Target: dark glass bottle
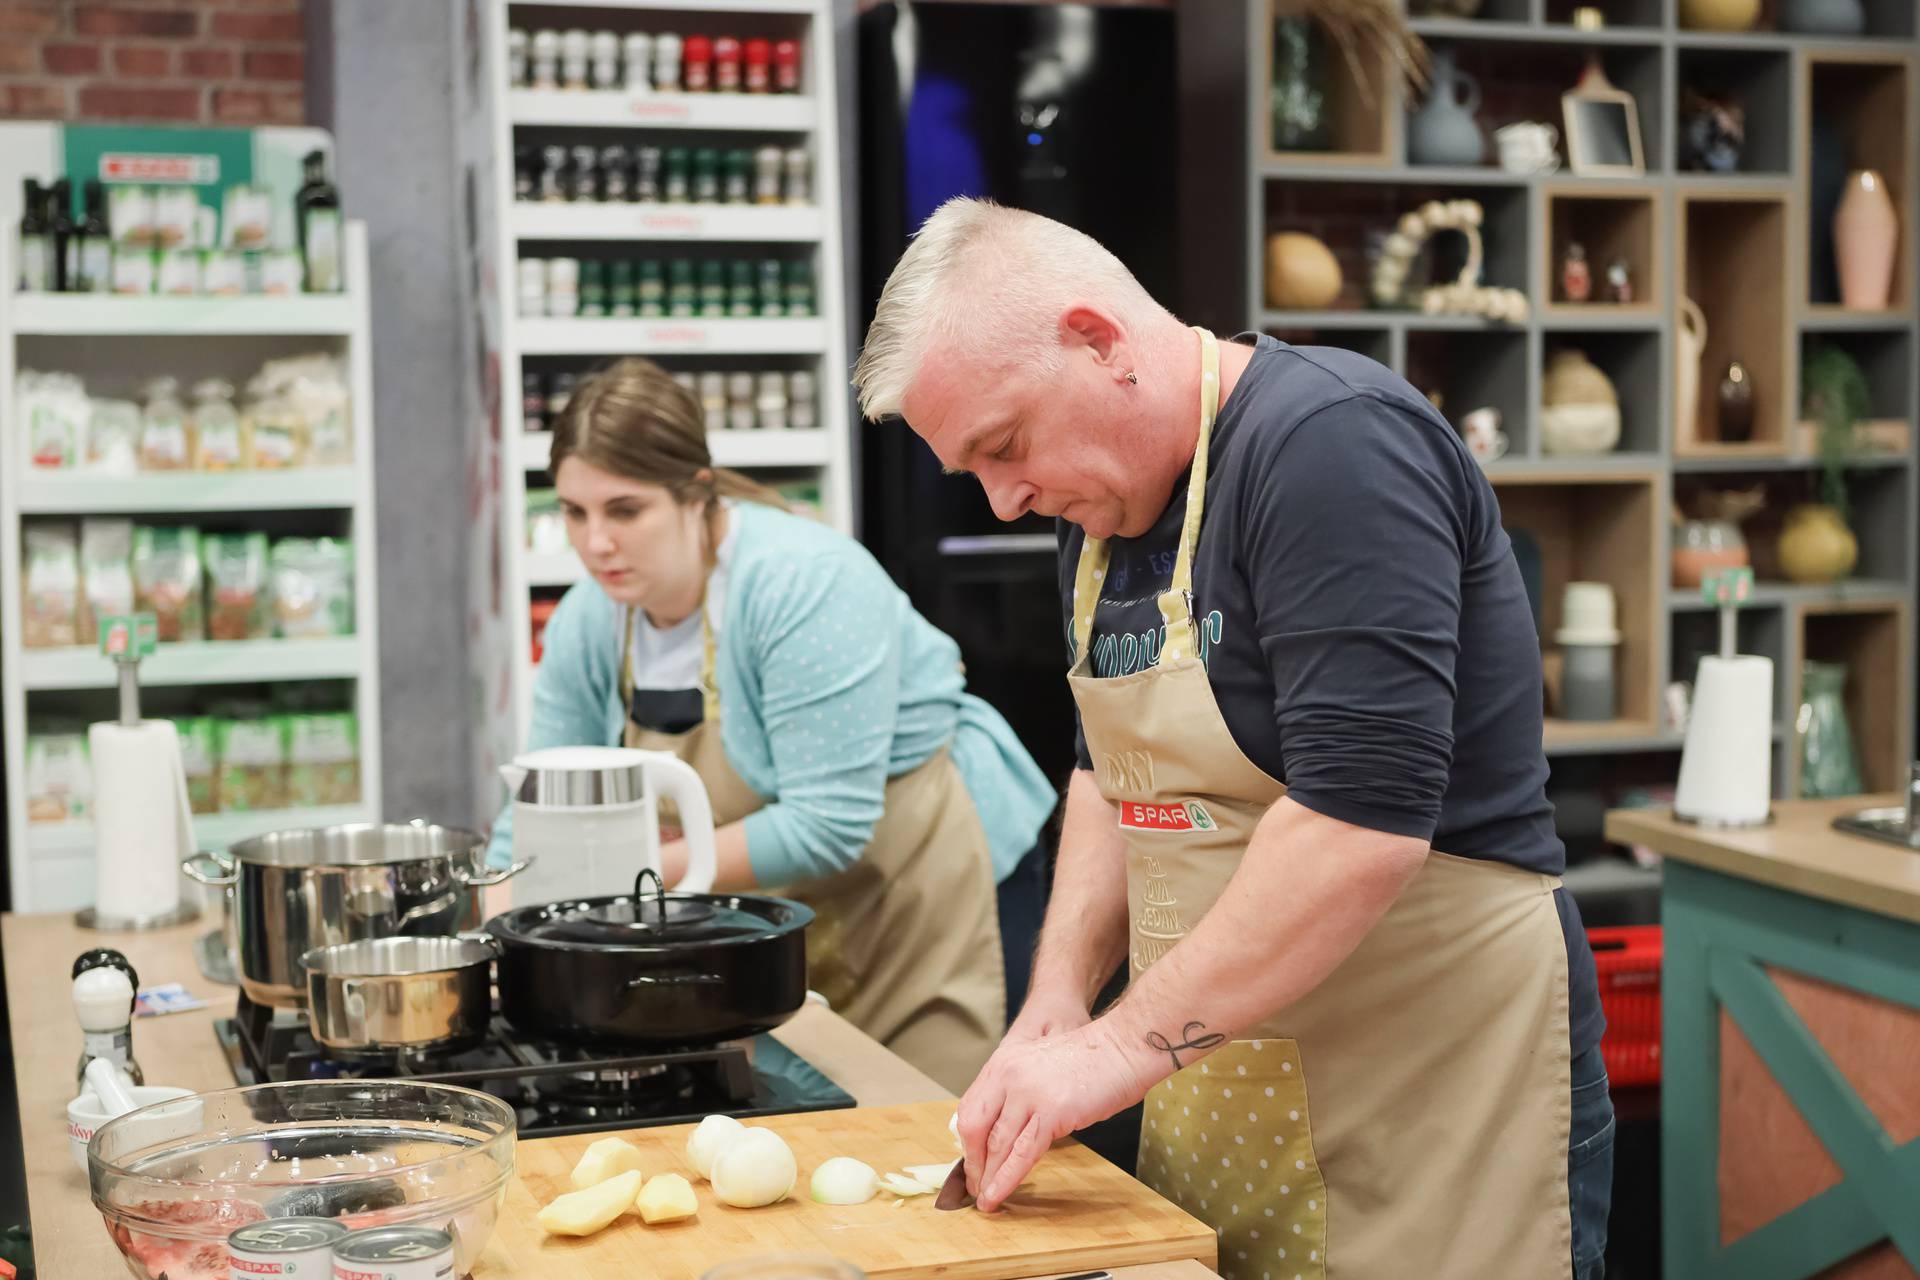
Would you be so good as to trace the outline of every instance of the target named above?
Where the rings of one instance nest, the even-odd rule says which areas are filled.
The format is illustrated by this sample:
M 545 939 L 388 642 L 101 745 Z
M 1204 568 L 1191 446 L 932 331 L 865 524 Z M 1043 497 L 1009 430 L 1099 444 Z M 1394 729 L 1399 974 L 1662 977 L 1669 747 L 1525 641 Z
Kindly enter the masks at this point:
M 306 289 L 310 292 L 338 292 L 343 286 L 343 245 L 341 201 L 338 190 L 326 176 L 324 151 L 314 150 L 303 159 L 304 181 L 295 198 L 296 215 L 300 246 L 305 263 Z
M 73 257 L 75 269 L 69 276 L 75 282 L 69 286 L 81 292 L 109 292 L 111 287 L 112 238 L 105 214 L 105 186 L 99 179 L 88 179 L 84 187 L 84 216 L 75 239 L 76 248 Z
M 46 217 L 46 198 L 40 183 L 34 179 L 25 179 L 23 185 L 22 215 L 18 231 L 19 278 L 18 287 L 21 292 L 43 292 L 51 290 L 55 283 L 51 230 Z
M 78 228 L 72 215 L 72 191 L 70 179 L 62 178 L 54 183 L 48 197 L 49 210 L 47 219 L 52 247 L 52 262 L 54 273 L 53 290 L 60 292 L 77 291 L 78 265 L 74 258 Z

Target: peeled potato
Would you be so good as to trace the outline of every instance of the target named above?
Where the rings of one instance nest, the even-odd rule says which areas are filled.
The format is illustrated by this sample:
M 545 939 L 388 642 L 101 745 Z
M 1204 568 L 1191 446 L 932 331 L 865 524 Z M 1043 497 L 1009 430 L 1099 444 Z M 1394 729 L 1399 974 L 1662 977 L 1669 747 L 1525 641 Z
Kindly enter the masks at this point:
M 699 1175 L 711 1181 L 715 1162 L 723 1149 L 745 1131 L 746 1127 L 732 1117 L 724 1115 L 710 1115 L 703 1119 L 688 1139 L 686 1151 L 690 1163 Z
M 646 1224 L 656 1224 L 681 1220 L 695 1215 L 698 1210 L 698 1202 L 692 1185 L 680 1174 L 659 1174 L 648 1180 L 639 1193 L 634 1206 Z
M 605 1228 L 633 1206 L 642 1186 L 642 1174 L 637 1170 L 630 1170 L 591 1187 L 562 1195 L 539 1211 L 537 1218 L 538 1225 L 549 1234 L 575 1236 L 591 1235 Z
M 619 1137 L 609 1137 L 597 1141 L 591 1145 L 571 1173 L 571 1185 L 576 1190 L 582 1190 L 630 1171 L 639 1171 L 642 1167 L 641 1151 Z
M 748 1128 L 724 1147 L 714 1163 L 710 1179 L 715 1192 L 724 1203 L 738 1208 L 758 1208 L 783 1200 L 790 1194 L 797 1181 L 797 1162 L 787 1143 L 770 1129 Z

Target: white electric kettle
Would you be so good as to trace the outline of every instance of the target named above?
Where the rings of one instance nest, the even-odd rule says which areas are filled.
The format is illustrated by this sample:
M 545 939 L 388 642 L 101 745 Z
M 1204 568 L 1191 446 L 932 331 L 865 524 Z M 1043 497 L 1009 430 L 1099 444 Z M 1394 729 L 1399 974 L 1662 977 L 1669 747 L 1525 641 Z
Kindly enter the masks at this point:
M 513 882 L 515 903 L 537 903 L 630 893 L 643 867 L 660 872 L 659 796 L 670 799 L 677 808 L 688 852 L 688 868 L 674 890 L 705 893 L 713 887 L 716 865 L 712 811 L 706 790 L 696 771 L 672 754 L 621 747 L 556 747 L 525 753 L 499 769 L 513 799 L 513 846 L 515 860 L 534 858 L 534 863 Z

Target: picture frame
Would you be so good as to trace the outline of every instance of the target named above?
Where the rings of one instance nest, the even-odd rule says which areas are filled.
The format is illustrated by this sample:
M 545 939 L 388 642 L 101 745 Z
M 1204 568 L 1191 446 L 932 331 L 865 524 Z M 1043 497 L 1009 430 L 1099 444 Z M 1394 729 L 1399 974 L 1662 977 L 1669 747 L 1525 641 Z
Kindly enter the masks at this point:
M 1581 177 L 1642 177 L 1645 169 L 1636 101 L 1630 93 L 1612 86 L 1580 85 L 1562 95 L 1564 131 L 1571 172 Z

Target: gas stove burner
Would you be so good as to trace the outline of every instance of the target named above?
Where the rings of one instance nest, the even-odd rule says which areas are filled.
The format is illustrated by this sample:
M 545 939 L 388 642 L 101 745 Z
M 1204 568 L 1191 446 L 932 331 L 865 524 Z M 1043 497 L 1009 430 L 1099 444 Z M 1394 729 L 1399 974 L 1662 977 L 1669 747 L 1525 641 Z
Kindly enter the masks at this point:
M 616 1103 L 643 1094 L 656 1094 L 671 1089 L 672 1083 L 666 1079 L 673 1069 L 669 1064 L 659 1063 L 651 1066 L 597 1070 L 540 1078 L 535 1085 L 543 1096 L 573 1101 Z
M 746 1117 L 851 1107 L 852 1098 L 772 1037 L 662 1050 L 607 1044 L 588 1046 L 520 1036 L 497 1015 L 479 1046 L 453 1053 L 395 1053 L 372 1057 L 346 1058 L 314 1042 L 303 1014 L 253 1004 L 242 995 L 234 1018 L 215 1021 L 217 1035 L 238 1083 L 337 1078 L 404 1079 L 461 1085 L 492 1093 L 516 1108 L 524 1136 L 552 1136 L 690 1122 L 717 1112 Z

